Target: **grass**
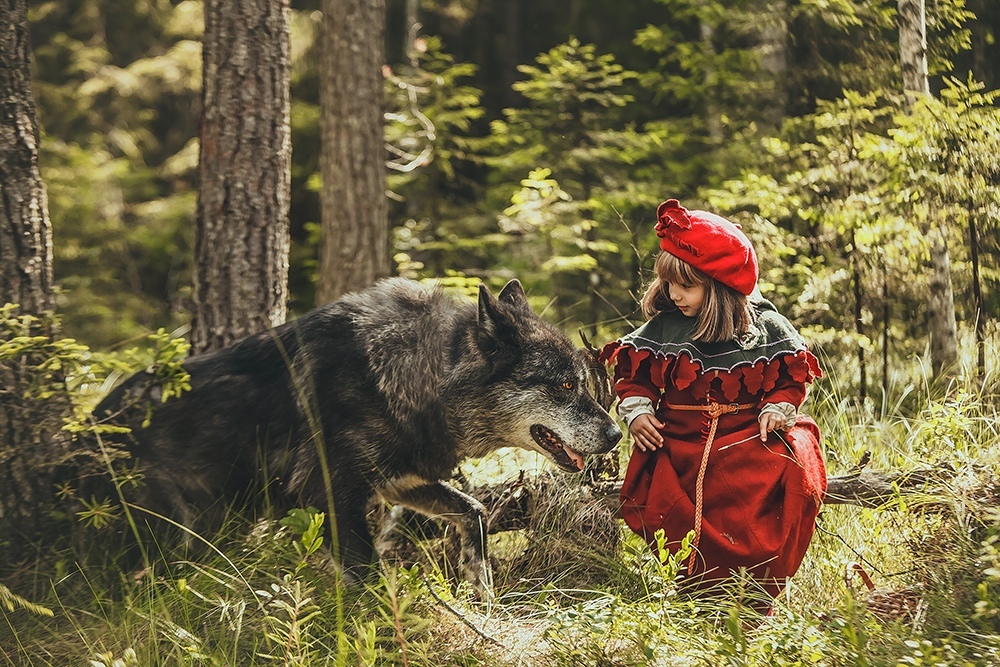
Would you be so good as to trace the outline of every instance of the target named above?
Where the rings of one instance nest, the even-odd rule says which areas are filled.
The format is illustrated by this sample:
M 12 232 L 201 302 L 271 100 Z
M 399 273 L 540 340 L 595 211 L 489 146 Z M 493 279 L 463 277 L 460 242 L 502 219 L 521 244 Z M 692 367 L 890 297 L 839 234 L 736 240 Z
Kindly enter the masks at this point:
M 123 568 L 113 551 L 94 550 L 81 559 L 65 549 L 3 576 L 22 597 L 0 587 L 0 665 L 119 667 L 169 665 L 453 665 L 457 666 L 562 665 L 1000 665 L 1000 517 L 990 512 L 1000 504 L 1000 447 L 998 339 L 993 337 L 986 376 L 976 380 L 967 362 L 949 383 L 931 384 L 920 358 L 896 363 L 888 396 L 858 404 L 851 365 L 827 359 L 828 374 L 813 390 L 805 409 L 822 425 L 831 474 L 843 474 L 871 451 L 871 470 L 929 468 L 940 472 L 940 488 L 925 497 L 904 495 L 879 509 L 827 505 L 804 564 L 767 619 L 742 607 L 738 591 L 709 600 L 684 598 L 674 587 L 672 563 L 660 564 L 635 536 L 593 510 L 575 478 L 566 478 L 566 488 L 537 506 L 538 519 L 530 530 L 491 536 L 499 597 L 487 605 L 448 575 L 450 540 L 427 541 L 416 566 L 383 565 L 377 579 L 365 587 L 344 589 L 324 554 L 318 525 L 262 521 L 249 527 L 233 522 L 204 555 L 163 565 Z M 521 469 L 545 475 L 545 463 L 525 453 L 510 452 L 462 467 L 466 477 L 479 483 L 512 477 Z M 879 600 L 916 600 L 908 613 L 892 616 Z M 847 566 L 861 562 L 878 590 L 873 596 Z

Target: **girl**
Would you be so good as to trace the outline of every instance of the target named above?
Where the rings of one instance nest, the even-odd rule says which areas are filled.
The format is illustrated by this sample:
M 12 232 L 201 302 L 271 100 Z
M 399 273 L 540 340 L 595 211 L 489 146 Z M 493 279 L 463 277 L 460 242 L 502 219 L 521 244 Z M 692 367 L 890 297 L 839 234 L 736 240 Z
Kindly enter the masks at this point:
M 655 264 L 656 276 L 641 299 L 645 325 L 603 348 L 602 359 L 614 363 L 619 416 L 627 423 L 635 443 L 621 492 L 622 514 L 628 526 L 655 546 L 655 531 L 662 528 L 672 552 L 692 529 L 694 550 L 686 563 L 686 581 L 701 589 L 723 580 L 744 567 L 771 597 L 776 597 L 803 559 L 827 485 L 816 423 L 796 413 L 806 394 L 806 383 L 821 375 L 817 361 L 795 329 L 756 290 L 758 267 L 754 250 L 739 226 L 713 213 L 686 210 L 673 198 L 658 206 L 656 230 L 662 251 Z

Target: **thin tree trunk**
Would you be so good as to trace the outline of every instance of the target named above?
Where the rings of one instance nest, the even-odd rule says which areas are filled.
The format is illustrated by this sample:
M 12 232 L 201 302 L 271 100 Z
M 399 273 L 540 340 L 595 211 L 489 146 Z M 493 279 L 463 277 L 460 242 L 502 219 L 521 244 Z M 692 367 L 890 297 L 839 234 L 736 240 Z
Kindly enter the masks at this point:
M 195 240 L 195 273 L 191 341 L 195 352 L 217 349 L 250 334 L 281 324 L 286 316 L 289 237 L 290 173 L 291 150 L 289 77 L 290 73 L 289 0 L 262 0 L 252 3 L 235 0 L 207 0 L 205 7 L 204 63 L 199 196 Z
M 917 96 L 929 94 L 927 54 L 925 0 L 898 0 L 900 59 L 904 90 L 908 104 L 911 105 Z
M 890 335 L 889 337 L 891 308 L 889 299 L 890 294 L 887 270 L 883 256 L 881 264 L 882 274 L 882 299 L 883 303 L 882 324 L 882 387 L 884 399 L 887 399 L 889 387 L 889 351 Z
M 703 74 L 704 82 L 708 87 L 708 93 L 706 97 L 705 119 L 709 143 L 714 148 L 720 146 L 723 140 L 723 131 L 719 108 L 715 101 L 714 92 L 716 85 L 714 63 L 716 55 L 714 41 L 715 27 L 702 18 L 700 22 L 700 40 L 706 63 L 705 70 Z
M 932 268 L 932 278 L 930 284 L 930 298 L 929 305 L 932 373 L 936 377 L 952 368 L 958 359 L 957 344 L 957 330 L 953 294 L 950 271 L 950 260 L 944 231 L 933 222 L 930 231 L 930 252 Z
M 322 185 L 321 194 L 322 221 L 317 292 L 317 304 L 330 302 L 349 292 L 360 289 L 391 273 L 384 151 L 384 101 L 382 69 L 384 62 L 385 0 L 323 0 L 323 36 L 320 87 L 322 141 L 321 156 Z
M 857 355 L 859 366 L 859 400 L 863 404 L 867 396 L 867 368 L 865 350 L 862 342 L 864 334 L 863 323 L 863 293 L 857 247 L 852 230 L 851 239 L 852 248 L 851 253 L 852 285 L 854 300 L 854 311 L 855 329 L 858 339 L 858 346 Z
M 522 28 L 522 0 L 508 0 L 498 4 L 498 8 L 504 13 L 504 43 L 502 55 L 503 61 L 503 78 L 505 90 L 506 105 L 511 107 L 518 106 L 521 101 L 518 94 L 513 90 L 512 85 L 522 76 L 517 67 L 522 64 L 520 32 Z M 576 18 L 571 18 L 571 25 L 576 25 Z M 575 12 L 578 8 L 570 7 L 570 13 Z
M 945 234 L 937 225 L 936 221 L 931 220 L 930 239 L 931 264 L 933 273 L 930 286 L 929 313 L 932 371 L 936 376 L 952 367 L 957 360 L 957 328 L 950 270 L 950 260 Z M 927 54 L 925 0 L 898 0 L 900 56 L 903 85 L 907 104 L 910 108 L 920 96 L 929 94 Z
M 972 281 L 974 300 L 975 324 L 975 336 L 977 351 L 977 374 L 979 378 L 985 378 L 985 335 L 986 313 L 984 309 L 980 271 L 978 229 L 973 205 L 968 205 L 967 210 L 970 241 L 970 250 L 972 269 Z
M 402 54 L 409 66 L 414 69 L 417 67 L 418 63 L 415 46 L 415 42 L 420 26 L 418 15 L 419 9 L 419 4 L 418 0 L 405 0 L 404 37 Z
M 766 18 L 760 31 L 761 45 L 761 67 L 768 76 L 773 88 L 765 103 L 765 117 L 772 126 L 779 127 L 786 114 L 787 92 L 785 87 L 788 65 L 788 41 L 787 1 L 777 0 L 767 7 Z

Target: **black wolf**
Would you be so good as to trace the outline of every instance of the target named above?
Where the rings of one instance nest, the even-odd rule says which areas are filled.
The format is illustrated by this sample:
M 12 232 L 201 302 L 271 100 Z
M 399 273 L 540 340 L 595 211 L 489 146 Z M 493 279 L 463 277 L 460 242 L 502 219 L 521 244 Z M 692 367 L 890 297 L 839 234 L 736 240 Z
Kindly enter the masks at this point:
M 608 452 L 622 438 L 620 428 L 586 390 L 588 366 L 585 354 L 531 310 L 518 280 L 507 284 L 496 299 L 481 285 L 477 304 L 458 301 L 441 292 L 404 279 L 390 279 L 315 310 L 294 321 L 185 362 L 192 389 L 163 403 L 147 374 L 139 373 L 114 390 L 93 411 L 98 421 L 126 421 L 133 431 L 117 441 L 134 459 L 143 481 L 131 502 L 197 531 L 212 530 L 230 505 L 258 511 L 265 497 L 294 506 L 316 506 L 335 519 L 335 552 L 349 575 L 360 575 L 373 558 L 373 541 L 365 519 L 370 500 L 377 494 L 392 503 L 452 521 L 461 533 L 465 576 L 483 590 L 492 585 L 485 550 L 484 508 L 479 502 L 444 482 L 464 457 L 479 457 L 501 447 L 520 447 L 542 452 L 564 471 L 580 471 L 584 455 Z

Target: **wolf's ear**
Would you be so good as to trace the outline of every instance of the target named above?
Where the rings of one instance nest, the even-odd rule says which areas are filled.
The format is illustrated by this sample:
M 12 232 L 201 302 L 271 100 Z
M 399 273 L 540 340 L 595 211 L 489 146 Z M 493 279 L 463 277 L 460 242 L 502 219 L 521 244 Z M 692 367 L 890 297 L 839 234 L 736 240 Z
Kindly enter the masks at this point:
M 514 307 L 531 309 L 522 285 L 519 280 L 514 279 L 509 281 L 501 291 L 498 296 L 499 301 Z
M 518 328 L 515 321 L 507 310 L 507 307 L 495 298 L 484 284 L 480 284 L 478 302 L 478 320 L 477 343 L 479 347 L 485 354 L 490 355 L 494 353 L 504 346 L 516 345 L 519 341 Z M 518 283 L 516 290 L 524 297 L 523 291 Z M 511 287 L 511 283 L 507 284 L 501 296 Z

